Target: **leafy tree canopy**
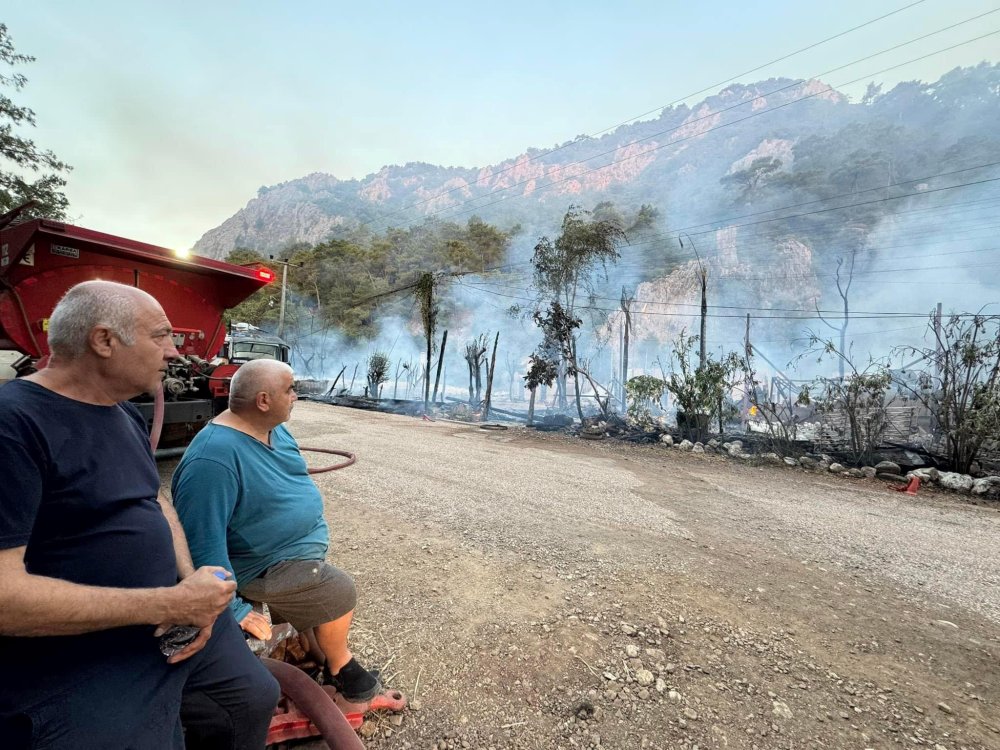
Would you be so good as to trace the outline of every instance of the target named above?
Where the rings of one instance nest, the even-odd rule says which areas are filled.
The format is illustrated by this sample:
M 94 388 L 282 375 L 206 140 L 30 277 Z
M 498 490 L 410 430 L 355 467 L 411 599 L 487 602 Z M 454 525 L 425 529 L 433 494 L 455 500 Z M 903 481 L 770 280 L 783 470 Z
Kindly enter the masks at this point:
M 563 220 L 560 234 L 555 241 L 543 236 L 535 246 L 532 262 L 536 287 L 545 299 L 561 301 L 569 315 L 574 311 L 577 294 L 581 291 L 592 292 L 595 272 L 606 271 L 607 265 L 616 263 L 620 256 L 619 247 L 627 241 L 623 226 L 623 219 L 609 203 L 600 203 L 592 213 L 575 206 L 570 206 Z
M 30 108 L 19 106 L 7 95 L 7 91 L 19 92 L 28 81 L 22 73 L 12 71 L 18 66 L 34 61 L 33 57 L 17 53 L 5 24 L 0 23 L 0 214 L 34 199 L 35 203 L 25 214 L 61 220 L 65 218 L 68 202 L 62 190 L 66 183 L 62 175 L 72 169 L 50 151 L 40 149 L 33 141 L 17 132 L 21 128 L 35 126 L 35 114 Z
M 393 289 L 414 287 L 420 278 L 431 272 L 474 272 L 490 268 L 505 260 L 512 232 L 503 231 L 473 216 L 466 224 L 430 221 L 405 229 L 392 228 L 381 234 L 359 232 L 312 246 L 300 244 L 290 247 L 275 257 L 288 262 L 285 322 L 300 335 L 332 329 L 350 337 L 367 337 L 377 332 L 378 321 L 383 313 L 413 317 L 416 329 L 420 328 L 419 311 L 414 309 L 412 295 L 392 294 Z M 272 328 L 278 319 L 280 307 L 280 283 L 272 283 L 229 312 L 232 319 Z M 227 262 L 241 264 L 260 263 L 273 269 L 280 280 L 281 265 L 272 263 L 255 249 L 238 248 L 227 256 Z M 446 318 L 452 312 L 443 298 L 437 313 Z

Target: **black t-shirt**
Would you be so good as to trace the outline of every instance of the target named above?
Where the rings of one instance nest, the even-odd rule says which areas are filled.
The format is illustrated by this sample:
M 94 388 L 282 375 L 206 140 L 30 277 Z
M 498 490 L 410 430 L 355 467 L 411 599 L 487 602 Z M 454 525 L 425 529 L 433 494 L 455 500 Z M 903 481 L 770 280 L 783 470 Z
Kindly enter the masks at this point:
M 0 453 L 3 457 L 3 473 L 0 477 L 0 549 L 26 546 L 25 565 L 29 573 L 90 585 L 130 588 L 172 586 L 178 579 L 171 532 L 157 500 L 159 478 L 141 416 L 131 403 L 100 407 L 64 397 L 30 381 L 15 380 L 0 387 Z M 134 655 L 146 667 L 163 662 L 150 626 L 132 626 L 74 636 L 31 637 L 0 637 L 0 686 L 0 692 L 7 693 L 11 677 L 40 687 L 45 679 L 56 682 L 69 676 L 126 665 Z

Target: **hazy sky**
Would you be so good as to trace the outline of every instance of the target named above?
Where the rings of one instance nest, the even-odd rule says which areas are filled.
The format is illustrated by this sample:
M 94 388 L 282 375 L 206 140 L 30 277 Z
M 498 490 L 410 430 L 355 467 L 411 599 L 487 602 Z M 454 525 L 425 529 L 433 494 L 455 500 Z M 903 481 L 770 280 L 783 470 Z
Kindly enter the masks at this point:
M 364 177 L 387 164 L 420 161 L 443 165 L 480 166 L 607 128 L 913 2 L 909 0 L 843 0 L 839 3 L 718 1 L 706 4 L 660 0 L 605 2 L 393 2 L 352 5 L 328 2 L 115 2 L 107 0 L 8 0 L 0 16 L 20 53 L 36 56 L 37 62 L 20 68 L 30 81 L 14 100 L 35 110 L 39 126 L 27 134 L 73 166 L 67 191 L 73 223 L 170 247 L 185 248 L 244 206 L 260 187 L 323 171 L 344 179 Z M 809 77 L 1000 6 L 1000 0 L 927 0 L 887 19 L 741 79 L 748 82 L 772 76 Z M 1000 28 L 998 13 L 824 78 L 833 86 Z M 901 80 L 932 80 L 951 68 L 1000 58 L 1000 35 L 874 77 L 888 86 Z M 859 97 L 863 83 L 846 90 Z

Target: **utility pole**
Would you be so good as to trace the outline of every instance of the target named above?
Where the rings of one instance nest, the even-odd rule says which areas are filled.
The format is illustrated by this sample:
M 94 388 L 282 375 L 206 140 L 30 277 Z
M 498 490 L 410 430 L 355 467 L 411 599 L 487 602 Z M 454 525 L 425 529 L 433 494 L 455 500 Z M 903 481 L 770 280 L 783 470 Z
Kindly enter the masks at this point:
M 628 295 L 626 287 L 622 287 L 621 306 L 624 316 L 624 325 L 622 341 L 621 384 L 621 397 L 623 414 L 627 410 L 626 396 L 627 398 L 626 386 L 628 379 L 630 334 L 631 324 L 631 306 L 634 301 L 634 296 Z
M 701 310 L 700 333 L 700 368 L 704 370 L 707 360 L 706 350 L 707 318 L 707 274 L 699 259 L 701 283 Z
M 934 359 L 934 366 L 936 387 L 940 387 L 941 372 L 942 334 L 942 302 L 937 302 L 933 323 L 935 338 L 935 349 L 936 355 Z
M 426 340 L 426 356 L 424 390 L 423 398 L 424 404 L 424 414 L 427 414 L 431 395 L 430 388 L 430 378 L 432 366 L 433 337 L 434 337 L 437 314 L 434 304 L 434 286 L 435 282 L 433 274 L 425 271 L 421 276 L 416 285 L 416 294 L 421 310 L 421 318 Z
M 280 339 L 283 335 L 286 299 L 287 281 L 287 271 L 288 265 L 286 261 L 285 263 L 282 263 L 282 275 L 281 292 L 279 316 L 279 320 L 277 334 Z
M 281 296 L 280 299 L 279 318 L 277 332 L 279 338 L 283 337 L 286 302 L 287 278 L 287 271 L 289 266 L 301 267 L 302 263 L 292 263 L 287 259 L 276 260 L 273 255 L 268 257 L 272 262 L 282 266 Z
M 699 369 L 704 369 L 707 362 L 706 335 L 707 331 L 707 272 L 698 252 L 695 244 L 692 238 L 685 233 L 694 251 L 699 267 L 699 273 L 701 285 L 701 307 L 700 336 Z M 683 239 L 679 236 L 678 241 L 682 249 L 684 249 Z
M 750 337 L 751 315 L 747 312 L 744 345 L 744 353 L 746 365 L 746 374 L 744 386 L 744 394 L 742 402 L 741 417 L 743 421 L 744 431 L 749 432 L 748 421 L 749 423 L 749 412 L 753 404 L 756 394 L 754 393 L 755 385 L 752 373 L 752 364 L 751 360 L 753 353 Z
M 493 348 L 487 375 L 487 385 L 482 420 L 488 421 L 491 407 L 492 389 L 493 386 L 497 349 L 500 332 L 499 334 L 499 330 L 496 334 Z

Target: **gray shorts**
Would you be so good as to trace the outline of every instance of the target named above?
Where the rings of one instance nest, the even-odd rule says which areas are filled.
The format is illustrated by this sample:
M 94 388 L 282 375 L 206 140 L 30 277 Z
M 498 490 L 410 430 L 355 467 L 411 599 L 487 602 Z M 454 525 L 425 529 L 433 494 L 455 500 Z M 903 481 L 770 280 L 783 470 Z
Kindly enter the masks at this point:
M 276 564 L 269 568 L 260 576 L 239 587 L 238 594 L 247 600 L 267 604 L 274 622 L 287 622 L 300 631 L 338 619 L 355 608 L 357 599 L 354 581 L 347 573 L 321 560 L 288 560 Z

